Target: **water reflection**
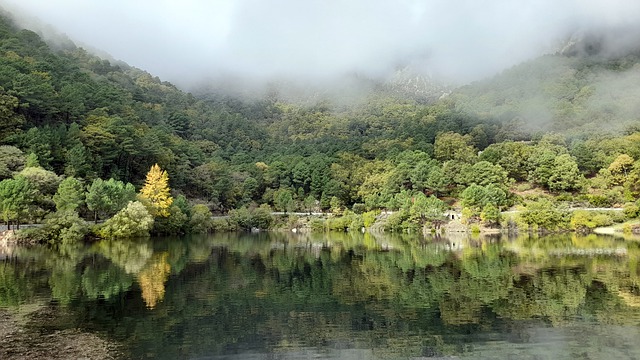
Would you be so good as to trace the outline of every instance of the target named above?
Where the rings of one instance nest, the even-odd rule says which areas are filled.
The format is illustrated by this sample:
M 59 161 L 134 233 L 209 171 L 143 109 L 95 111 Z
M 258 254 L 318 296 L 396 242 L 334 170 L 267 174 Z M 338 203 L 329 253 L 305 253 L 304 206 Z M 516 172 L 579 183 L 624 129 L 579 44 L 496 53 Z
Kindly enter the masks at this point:
M 128 344 L 133 358 L 187 358 L 220 356 L 242 358 L 400 358 L 441 356 L 571 358 L 583 353 L 594 358 L 604 350 L 623 351 L 631 358 L 640 357 L 640 347 L 631 335 L 640 321 L 639 244 L 600 236 L 566 236 L 507 239 L 394 237 L 358 233 L 350 234 L 261 234 L 132 241 L 104 241 L 85 246 L 15 248 L 0 265 L 0 306 L 12 308 L 36 302 L 52 302 L 72 315 L 68 325 L 99 331 Z

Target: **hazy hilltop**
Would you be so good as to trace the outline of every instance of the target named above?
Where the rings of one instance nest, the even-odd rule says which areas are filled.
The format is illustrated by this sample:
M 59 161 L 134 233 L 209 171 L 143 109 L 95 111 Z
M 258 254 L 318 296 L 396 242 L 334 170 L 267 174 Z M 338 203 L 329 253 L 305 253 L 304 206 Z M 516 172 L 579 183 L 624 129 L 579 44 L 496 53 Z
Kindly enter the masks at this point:
M 456 89 L 452 97 L 460 110 L 483 118 L 512 122 L 532 131 L 586 132 L 597 129 L 618 131 L 638 123 L 640 116 L 640 105 L 637 100 L 640 95 L 640 36 L 636 27 L 626 28 L 609 28 L 577 33 L 561 46 L 557 53 L 543 56 L 512 67 L 493 77 Z

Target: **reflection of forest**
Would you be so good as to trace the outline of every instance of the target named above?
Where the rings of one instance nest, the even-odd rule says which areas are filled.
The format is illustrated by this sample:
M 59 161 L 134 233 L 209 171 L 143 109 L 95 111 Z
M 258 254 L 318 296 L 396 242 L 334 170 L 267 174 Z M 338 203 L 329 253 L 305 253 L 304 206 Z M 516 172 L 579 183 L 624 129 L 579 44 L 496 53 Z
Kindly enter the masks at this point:
M 637 325 L 640 318 L 639 244 L 598 236 L 578 237 L 574 235 L 539 238 L 498 239 L 438 238 L 424 240 L 363 234 L 309 234 L 305 235 L 265 234 L 246 236 L 227 235 L 158 241 L 113 241 L 69 248 L 16 248 L 12 257 L 0 263 L 0 306 L 14 306 L 50 297 L 77 314 L 79 324 L 103 330 L 120 339 L 137 338 L 139 351 L 168 357 L 229 352 L 235 349 L 298 349 L 306 347 L 374 348 L 376 357 L 458 353 L 465 351 L 463 335 L 525 326 L 532 323 L 561 328 L 586 320 L 609 325 Z

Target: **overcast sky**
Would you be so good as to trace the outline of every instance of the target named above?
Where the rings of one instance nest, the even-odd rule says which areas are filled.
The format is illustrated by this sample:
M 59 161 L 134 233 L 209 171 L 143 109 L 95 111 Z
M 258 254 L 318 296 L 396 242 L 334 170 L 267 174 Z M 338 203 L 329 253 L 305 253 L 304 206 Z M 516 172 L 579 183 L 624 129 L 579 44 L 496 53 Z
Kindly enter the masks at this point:
M 475 80 L 556 48 L 561 37 L 578 28 L 636 23 L 640 22 L 640 1 L 634 0 L 0 0 L 0 4 L 9 10 L 17 8 L 51 25 L 74 40 L 102 50 L 121 60 L 178 84 L 224 73 L 231 73 L 257 79 L 284 75 L 293 78 L 319 79 L 356 73 L 367 76 L 385 76 L 398 67 L 409 65 L 430 75 L 460 82 Z

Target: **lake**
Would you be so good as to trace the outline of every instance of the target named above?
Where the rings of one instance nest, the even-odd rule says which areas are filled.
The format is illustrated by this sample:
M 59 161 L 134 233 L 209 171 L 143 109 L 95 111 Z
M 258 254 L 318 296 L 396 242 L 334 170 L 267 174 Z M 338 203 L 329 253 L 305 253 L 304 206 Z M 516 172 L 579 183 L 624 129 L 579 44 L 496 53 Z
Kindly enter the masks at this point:
M 39 325 L 39 334 L 65 329 L 79 329 L 121 344 L 126 358 L 139 359 L 427 359 L 431 358 L 510 359 L 640 359 L 640 244 L 611 237 L 566 235 L 546 237 L 492 238 L 429 238 L 359 234 L 261 234 L 233 234 L 127 241 L 104 241 L 93 244 L 2 249 L 0 259 L 0 308 L 14 314 L 34 306 L 47 308 L 54 318 Z

